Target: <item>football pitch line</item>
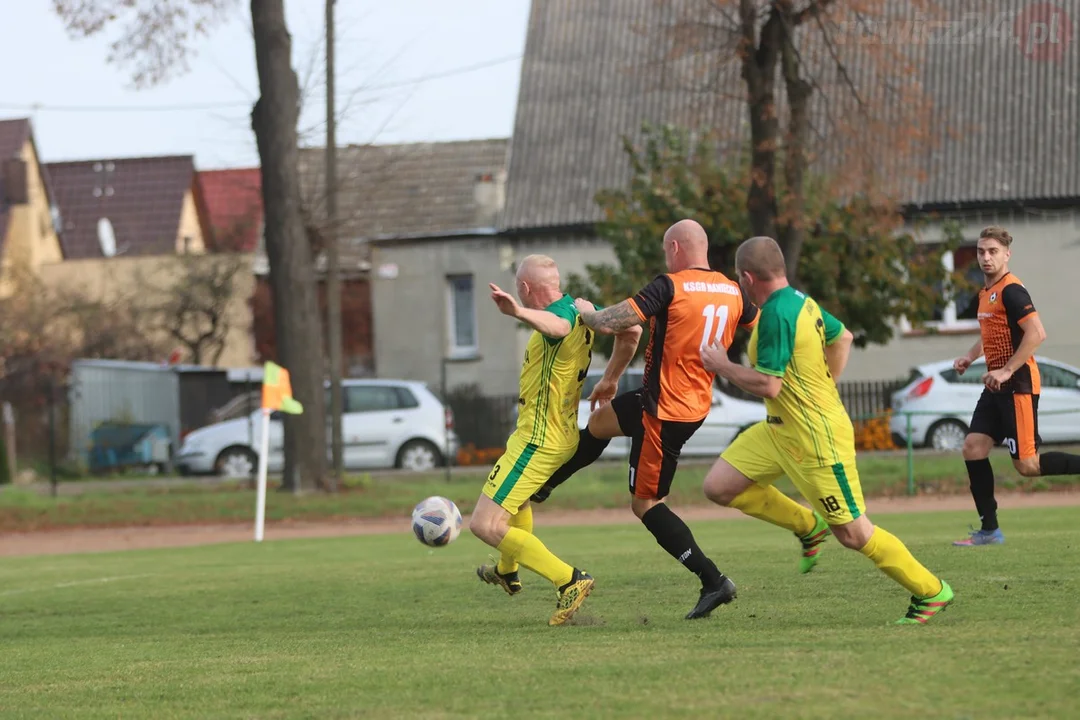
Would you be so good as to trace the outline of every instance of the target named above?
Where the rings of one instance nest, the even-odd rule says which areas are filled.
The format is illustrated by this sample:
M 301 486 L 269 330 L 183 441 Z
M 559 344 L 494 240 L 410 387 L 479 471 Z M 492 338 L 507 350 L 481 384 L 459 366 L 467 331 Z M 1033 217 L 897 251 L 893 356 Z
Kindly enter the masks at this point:
M 22 588 L 0 591 L 0 597 L 17 595 L 36 592 L 50 591 L 54 590 L 87 585 L 95 585 L 126 580 L 139 579 L 153 576 L 153 573 L 144 573 L 144 574 L 104 577 L 83 580 L 66 582 L 43 586 L 27 588 Z

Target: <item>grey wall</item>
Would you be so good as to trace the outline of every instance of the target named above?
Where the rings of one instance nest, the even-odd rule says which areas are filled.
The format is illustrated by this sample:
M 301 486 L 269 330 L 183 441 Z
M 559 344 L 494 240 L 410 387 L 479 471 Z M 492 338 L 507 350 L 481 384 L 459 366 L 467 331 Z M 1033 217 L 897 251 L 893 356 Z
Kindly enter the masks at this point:
M 446 276 L 456 274 L 474 274 L 479 353 L 476 358 L 457 360 L 447 363 L 447 387 L 477 383 L 484 389 L 485 394 L 506 395 L 517 393 L 521 361 L 529 331 L 519 330 L 515 321 L 501 314 L 490 299 L 487 284 L 492 281 L 513 294 L 516 263 L 529 254 L 544 253 L 556 259 L 564 278 L 571 272 L 583 273 L 586 264 L 613 260 L 611 248 L 587 236 L 548 235 L 519 239 L 496 237 L 453 238 L 434 241 L 389 241 L 377 243 L 373 249 L 372 287 L 376 372 L 379 377 L 420 380 L 437 389 L 440 384 L 441 363 L 447 346 L 448 317 Z
M 965 239 L 976 240 L 981 229 L 990 224 L 1002 224 L 1014 237 L 1010 267 L 1029 290 L 1047 332 L 1047 339 L 1037 352 L 1042 355 L 1080 367 L 1080 282 L 1076 271 L 1080 266 L 1080 207 L 1069 211 L 1049 211 L 1027 210 L 976 214 L 955 218 L 962 222 Z M 923 335 L 898 333 L 889 344 L 854 351 L 843 379 L 858 380 L 887 379 L 906 375 L 909 369 L 918 364 L 957 357 L 969 350 L 979 335 L 977 330 L 956 334 Z M 927 240 L 940 238 L 940 225 L 934 225 L 926 234 Z

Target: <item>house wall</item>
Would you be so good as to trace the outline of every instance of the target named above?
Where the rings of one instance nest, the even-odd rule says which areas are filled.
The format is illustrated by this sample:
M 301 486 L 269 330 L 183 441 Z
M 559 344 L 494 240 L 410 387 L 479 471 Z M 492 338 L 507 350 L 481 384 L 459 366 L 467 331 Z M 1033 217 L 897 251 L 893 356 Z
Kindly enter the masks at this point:
M 176 243 L 176 254 L 182 254 L 186 253 L 197 254 L 205 253 L 205 240 L 203 236 L 202 225 L 199 218 L 193 192 L 190 190 L 185 193 L 178 229 Z M 188 246 L 185 250 L 185 238 L 191 238 Z
M 3 244 L 3 255 L 0 259 L 0 298 L 11 293 L 14 276 L 20 272 L 28 272 L 33 275 L 37 275 L 42 264 L 60 262 L 63 256 L 58 237 L 53 226 L 46 189 L 42 179 L 39 161 L 32 141 L 26 141 L 19 156 L 27 165 L 27 178 L 29 190 L 29 203 L 10 207 L 6 240 Z
M 447 388 L 477 383 L 486 395 L 508 395 L 517 393 L 521 362 L 530 331 L 517 328 L 516 322 L 501 314 L 490 300 L 487 284 L 492 282 L 514 293 L 516 263 L 531 253 L 549 254 L 559 265 L 564 280 L 570 272 L 584 272 L 585 264 L 612 261 L 611 248 L 585 236 L 555 234 L 525 238 L 479 237 L 425 241 L 389 241 L 376 244 L 373 249 L 372 287 L 376 373 L 381 377 L 421 380 L 436 389 L 441 386 L 442 358 L 448 355 L 449 309 L 450 295 L 446 280 L 449 275 L 473 275 L 473 281 L 478 351 L 474 356 L 447 361 Z
M 145 294 L 155 290 L 166 296 L 176 279 L 182 276 L 185 258 L 171 256 L 121 257 L 81 259 L 43 265 L 40 273 L 46 286 L 59 290 L 77 290 L 95 301 L 115 301 L 137 293 L 147 305 L 152 305 L 155 299 Z M 230 327 L 226 346 L 217 364 L 221 368 L 251 367 L 254 355 L 250 301 L 254 292 L 255 278 L 250 270 L 251 256 L 240 256 L 243 264 L 234 279 L 235 292 L 227 310 L 227 317 Z M 230 256 L 209 255 L 196 259 L 200 262 L 230 262 Z M 169 344 L 179 346 L 179 341 L 172 340 Z
M 973 214 L 955 218 L 962 223 L 964 237 L 974 243 L 983 227 L 993 224 L 1003 225 L 1014 237 L 1010 269 L 1026 284 L 1047 332 L 1047 339 L 1039 349 L 1038 354 L 1080 367 L 1080 322 L 1076 319 L 1080 309 L 1080 293 L 1077 289 L 1076 269 L 1080 267 L 1080 208 L 1063 211 L 1039 211 L 1035 210 Z M 923 363 L 953 358 L 967 352 L 979 337 L 976 329 L 951 331 L 944 327 L 938 335 L 899 332 L 888 345 L 853 350 L 844 380 L 875 380 L 906 376 L 910 368 Z M 931 225 L 923 238 L 932 241 L 941 238 L 940 223 Z

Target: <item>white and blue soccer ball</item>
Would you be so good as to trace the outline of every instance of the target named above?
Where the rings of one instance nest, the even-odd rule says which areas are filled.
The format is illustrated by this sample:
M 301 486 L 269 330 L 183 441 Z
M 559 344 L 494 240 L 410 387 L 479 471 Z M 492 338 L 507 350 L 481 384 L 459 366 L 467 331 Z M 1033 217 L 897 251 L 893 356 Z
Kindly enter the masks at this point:
M 415 535 L 420 542 L 430 547 L 438 547 L 447 545 L 457 538 L 463 526 L 463 521 L 461 513 L 455 504 L 447 498 L 439 496 L 433 496 L 425 499 L 415 506 L 412 515 L 412 528 Z

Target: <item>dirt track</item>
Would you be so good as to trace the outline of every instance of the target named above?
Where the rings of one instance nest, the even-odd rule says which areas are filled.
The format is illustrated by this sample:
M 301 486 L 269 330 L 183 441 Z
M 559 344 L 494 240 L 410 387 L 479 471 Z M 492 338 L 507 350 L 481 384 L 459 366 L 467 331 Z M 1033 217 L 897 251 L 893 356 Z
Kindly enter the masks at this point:
M 147 548 L 177 547 L 252 541 L 252 524 L 230 525 L 144 527 L 62 530 L 0 535 L 0 556 L 20 556 L 114 551 Z M 268 541 L 302 538 L 332 537 L 409 532 L 409 519 L 368 519 L 331 523 L 268 523 L 265 535 Z M 971 500 L 966 494 L 940 497 L 880 498 L 868 501 L 868 512 L 872 514 L 972 510 Z M 545 512 L 541 506 L 536 512 L 538 522 L 544 525 L 621 524 L 635 521 L 628 509 Z M 1032 507 L 1080 506 L 1080 492 L 1064 493 L 1008 494 L 999 496 L 999 505 L 1004 509 Z M 743 519 L 739 512 L 717 507 L 685 507 L 678 510 L 687 520 Z

